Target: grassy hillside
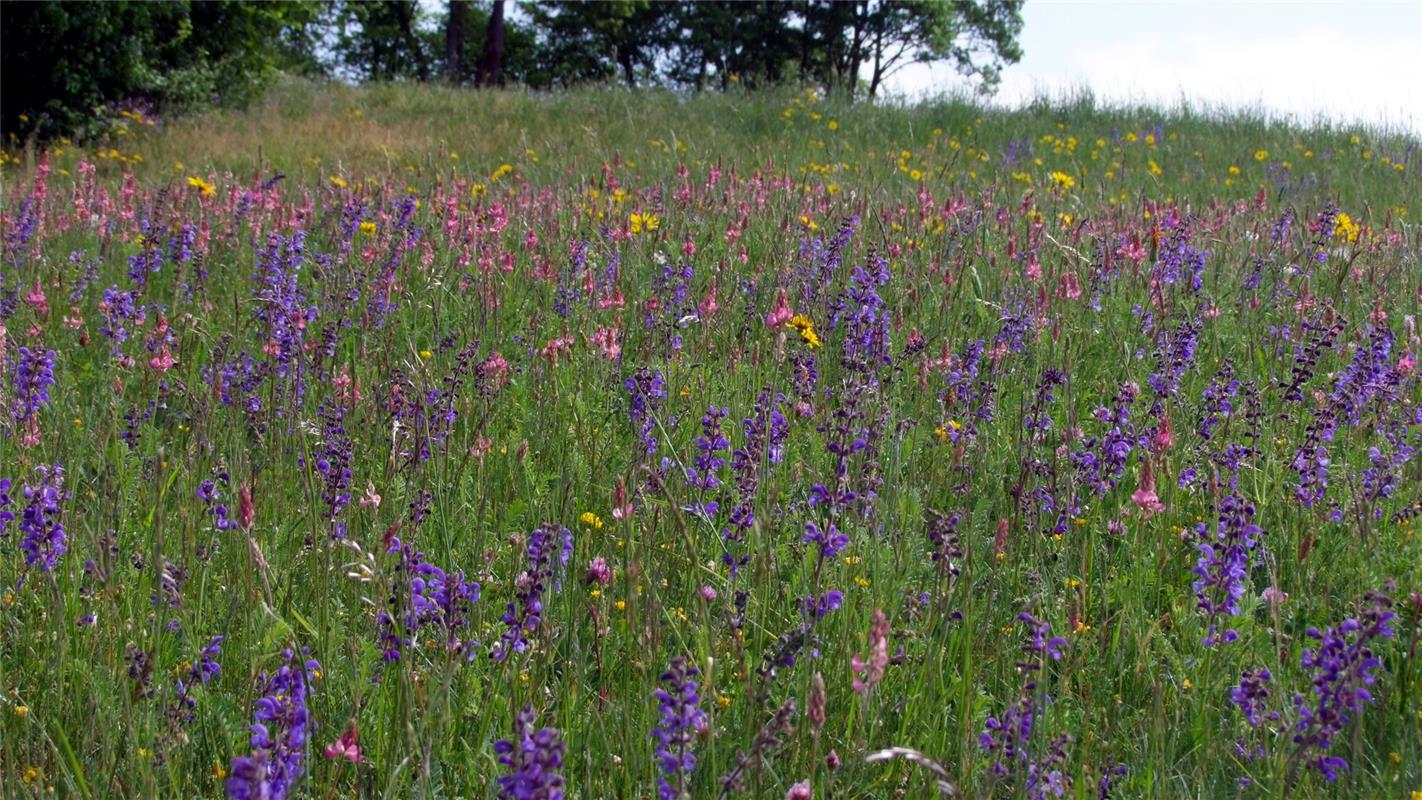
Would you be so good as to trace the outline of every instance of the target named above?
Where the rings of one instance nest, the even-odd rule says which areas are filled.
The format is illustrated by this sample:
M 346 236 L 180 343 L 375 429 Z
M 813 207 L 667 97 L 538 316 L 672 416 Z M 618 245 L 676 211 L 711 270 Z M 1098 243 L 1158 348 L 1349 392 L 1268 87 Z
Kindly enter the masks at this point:
M 1416 797 L 1422 790 L 1422 540 L 1422 394 L 1416 369 L 1422 301 L 1422 164 L 1415 139 L 1369 130 L 1288 127 L 1249 117 L 1047 104 L 1011 114 L 948 101 L 908 107 L 844 105 L 806 93 L 682 97 L 595 89 L 551 96 L 290 83 L 248 111 L 163 123 L 132 116 L 109 141 L 6 155 L 0 177 L 0 788 L 15 797 L 976 797 Z
M 906 106 L 850 104 L 794 92 L 692 96 L 607 89 L 545 95 L 457 90 L 434 86 L 389 85 L 365 88 L 294 81 L 280 85 L 257 107 L 165 123 L 127 120 L 118 134 L 82 149 L 60 148 L 55 167 L 68 170 L 87 151 L 108 175 L 128 171 L 151 181 L 209 172 L 245 178 L 283 173 L 306 184 L 334 175 L 481 179 L 506 162 L 535 183 L 586 177 L 617 153 L 653 176 L 695 162 L 752 167 L 771 165 L 809 180 L 854 181 L 861 192 L 891 181 L 890 190 L 911 184 L 912 171 L 956 186 L 1029 188 L 1057 170 L 1078 179 L 1077 193 L 1094 201 L 1146 195 L 1204 200 L 1248 196 L 1260 191 L 1378 207 L 1401 205 L 1410 196 L 1400 176 L 1417 170 L 1419 141 L 1404 134 L 1327 124 L 1302 128 L 1252 115 L 1201 109 L 1097 108 L 1089 97 L 1043 101 L 1021 111 L 988 110 L 968 100 L 947 99 Z M 32 165 L 36 154 L 12 151 L 6 158 Z

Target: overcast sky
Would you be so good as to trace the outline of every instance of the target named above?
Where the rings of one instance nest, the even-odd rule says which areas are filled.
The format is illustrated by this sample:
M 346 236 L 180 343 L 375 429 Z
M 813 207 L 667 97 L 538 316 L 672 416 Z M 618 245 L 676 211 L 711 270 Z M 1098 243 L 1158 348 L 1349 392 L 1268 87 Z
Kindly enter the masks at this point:
M 997 102 L 1015 104 L 1041 93 L 1060 94 L 1085 85 L 1100 99 L 1172 104 L 1184 97 L 1193 103 L 1264 108 L 1278 114 L 1292 114 L 1305 123 L 1321 115 L 1343 120 L 1359 120 L 1422 134 L 1422 0 L 1365 0 L 1337 2 L 1299 2 L 1163 0 L 1097 2 L 1090 0 L 1028 0 L 1024 6 L 1023 61 L 1005 69 Z M 891 78 L 890 89 L 914 95 L 965 85 L 950 66 L 911 65 Z

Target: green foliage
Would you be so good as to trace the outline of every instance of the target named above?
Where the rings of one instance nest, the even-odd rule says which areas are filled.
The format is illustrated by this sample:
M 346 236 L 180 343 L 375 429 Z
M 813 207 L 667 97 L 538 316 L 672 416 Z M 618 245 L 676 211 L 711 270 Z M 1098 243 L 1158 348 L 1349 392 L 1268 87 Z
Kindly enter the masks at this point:
M 1388 364 L 1419 348 L 1418 179 L 1413 137 L 1180 109 L 1096 108 L 1085 98 L 1000 112 L 960 98 L 904 107 L 806 91 L 472 93 L 441 85 L 284 82 L 252 108 L 196 117 L 120 142 L 126 162 L 75 146 L 51 153 L 42 201 L 33 167 L 5 165 L 5 217 L 40 202 L 35 238 L 6 246 L 7 350 L 54 348 L 56 380 L 33 447 L 0 431 L 0 476 L 31 483 L 36 463 L 65 465 L 67 554 L 51 574 L 27 568 L 14 519 L 0 547 L 0 796 L 221 797 L 233 756 L 249 753 L 258 674 L 276 669 L 284 647 L 310 647 L 325 671 L 311 686 L 307 769 L 289 797 L 493 797 L 501 769 L 490 746 L 527 702 L 568 741 L 567 798 L 654 797 L 658 675 L 673 656 L 692 658 L 709 718 L 687 794 L 710 798 L 781 702 L 799 702 L 795 728 L 735 797 L 780 798 L 803 779 L 823 798 L 935 797 L 928 771 L 905 760 L 865 763 L 880 747 L 909 746 L 936 760 L 967 799 L 1029 797 L 1021 779 L 996 777 L 978 736 L 1023 690 L 1024 608 L 1069 640 L 1063 659 L 1030 671 L 1049 697 L 1029 753 L 1068 732 L 1067 797 L 1090 796 L 1115 763 L 1128 767 L 1111 797 L 1403 797 L 1422 789 L 1422 677 L 1416 662 L 1422 616 L 1422 548 L 1412 516 L 1422 476 L 1414 456 L 1377 522 L 1352 501 L 1391 425 L 1341 425 L 1330 445 L 1341 518 L 1297 504 L 1291 462 L 1310 420 L 1379 324 L 1397 335 Z M 891 414 L 873 459 L 883 480 L 872 520 L 840 518 L 851 545 L 821 570 L 803 539 L 809 485 L 835 473 L 823 434 L 842 397 L 848 324 L 825 305 L 876 254 L 889 258 L 894 369 L 875 396 Z M 1333 785 L 1308 767 L 1290 784 L 1291 718 L 1252 729 L 1227 699 L 1243 668 L 1271 668 L 1276 709 L 1313 692 L 1299 659 L 1311 628 L 1338 625 L 1364 590 L 1381 588 L 1397 599 L 1397 637 L 1377 643 L 1375 697 L 1332 747 L 1352 765 Z M 383 537 L 394 535 L 483 586 L 464 630 L 490 646 L 520 585 L 529 530 L 550 520 L 574 528 L 574 552 L 528 653 L 514 660 L 464 659 L 427 627 L 398 662 L 384 662 L 377 615 L 407 584 Z M 1239 482 L 1267 533 L 1228 646 L 1208 649 L 1193 592 L 1196 523 L 1216 521 L 1213 481 L 1182 489 L 1175 478 L 1211 450 L 1198 433 L 1204 389 L 1226 364 L 1261 395 L 1260 436 L 1245 438 L 1252 417 L 1233 416 L 1213 442 L 1256 442 Z M 1064 535 L 1029 490 L 1073 469 L 1057 449 L 1101 432 L 1094 410 L 1128 380 L 1148 391 L 1161 332 L 1194 315 L 1209 320 L 1169 411 L 1175 441 L 1156 456 L 1160 512 L 1147 516 L 1132 500 L 1144 464 L 1136 459 L 1113 491 L 1087 497 Z M 789 394 L 786 457 L 760 472 L 748 567 L 728 579 L 721 528 L 687 512 L 684 476 L 707 405 L 730 407 L 725 434 L 740 448 L 751 407 L 763 386 Z M 294 285 L 320 307 L 297 351 L 317 365 L 297 406 L 281 413 L 271 371 L 250 405 L 224 402 L 222 367 L 251 357 L 275 370 L 264 293 L 270 235 L 307 234 Z M 968 342 L 993 339 L 1022 302 L 1038 320 L 1023 352 L 986 357 L 998 413 L 962 448 L 944 439 L 968 419 L 944 388 Z M 1193 241 L 1209 253 L 1200 293 L 1151 286 L 1151 265 L 1108 254 L 1151 236 L 1174 214 L 1200 222 Z M 330 442 L 318 411 L 348 401 L 353 446 L 347 545 L 331 541 L 316 456 Z M 421 463 L 402 455 L 413 428 L 395 422 L 396 402 L 453 386 L 465 374 L 448 443 Z M 661 490 L 629 416 L 625 377 L 646 365 L 668 379 L 657 435 L 672 461 Z M 763 323 L 779 286 L 819 330 L 819 390 L 804 413 L 792 410 L 804 340 Z M 846 592 L 795 665 L 763 673 L 804 596 L 830 586 Z M 720 310 L 645 325 L 667 265 L 692 264 L 691 306 L 715 292 Z M 1315 363 L 1300 404 L 1280 398 L 1300 363 L 1298 326 L 1330 310 L 1346 331 Z M 130 258 L 161 252 L 125 342 L 112 342 L 106 287 L 133 288 Z M 806 262 L 850 214 L 862 219 L 820 303 L 803 299 Z M 211 635 L 223 635 L 220 676 L 193 690 L 192 720 L 175 719 L 176 686 Z M 598 285 L 562 315 L 581 243 L 595 282 L 614 264 L 626 306 L 600 307 Z M 890 623 L 884 679 L 865 694 L 852 689 L 876 608 Z M 250 528 L 216 531 L 199 484 L 225 472 L 222 501 L 240 515 L 240 486 L 253 492 Z M 1040 437 L 1021 424 L 1046 367 L 1067 371 Z M 926 522 L 957 509 L 962 558 L 934 561 Z M 1417 411 L 1416 375 L 1392 386 L 1368 408 Z M 1309 221 L 1332 202 L 1363 227 L 1358 242 Z M 366 762 L 322 757 L 353 720 Z M 484 385 L 482 363 L 496 350 L 511 365 L 502 388 Z M 383 325 L 367 317 L 381 287 L 399 287 Z M 582 572 L 600 555 L 614 572 L 610 584 L 586 586 Z M 621 361 L 600 352 L 599 329 L 623 332 Z M 13 369 L 6 364 L 0 427 L 12 426 Z M 817 671 L 825 685 L 824 726 L 809 722 Z M 161 375 L 150 362 L 168 334 L 176 363 Z M 396 222 L 417 199 L 408 249 Z M 657 228 L 630 231 L 631 214 L 659 216 Z M 182 261 L 183 229 L 205 235 Z M 1302 274 L 1317 240 L 1328 259 Z M 1040 256 L 1040 279 L 1024 276 L 1028 253 Z M 1295 218 L 1278 244 L 1270 232 L 1283 215 Z M 665 354 L 666 333 L 684 337 L 680 354 Z M 745 627 L 728 629 L 743 590 Z M 616 518 L 621 484 L 634 513 Z M 425 491 L 431 515 L 410 521 Z
M 198 1 L 151 3 L 118 0 L 109 3 L 51 2 L 3 4 L 3 130 L 13 142 L 30 136 L 91 135 L 102 129 L 117 103 L 170 114 L 215 105 L 241 105 L 267 86 L 278 72 L 361 81 L 424 81 L 451 76 L 450 64 L 458 64 L 456 83 L 474 79 L 493 3 L 468 3 L 455 33 L 447 5 L 437 10 L 413 0 L 288 0 L 281 2 Z M 675 3 L 652 0 L 524 2 L 521 16 L 505 19 L 501 80 L 541 89 L 616 80 L 632 87 L 651 84 L 697 89 L 808 83 L 851 96 L 876 95 L 893 72 L 913 62 L 950 61 L 986 91 L 995 86 L 1001 67 L 1020 59 L 1021 0 L 854 0 L 772 0 Z
M 0 6 L 0 23 L 5 35 L 0 67 L 3 72 L 3 106 L 0 123 L 7 138 L 93 133 L 97 110 L 121 102 L 167 113 L 211 105 L 227 105 L 244 103 L 266 86 L 281 68 L 289 66 L 287 45 L 312 18 L 313 6 L 300 2 L 188 2 L 156 3 L 118 1 L 100 3 L 74 2 L 6 3 Z

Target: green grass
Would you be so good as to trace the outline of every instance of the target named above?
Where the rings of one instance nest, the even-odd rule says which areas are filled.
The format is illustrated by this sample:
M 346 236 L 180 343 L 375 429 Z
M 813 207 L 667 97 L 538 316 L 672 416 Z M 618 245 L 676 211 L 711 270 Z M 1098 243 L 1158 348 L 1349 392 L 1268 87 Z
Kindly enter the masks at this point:
M 710 798 L 777 709 L 796 703 L 793 727 L 747 771 L 743 794 L 779 798 L 798 780 L 826 798 L 928 797 L 931 772 L 904 760 L 867 764 L 868 754 L 896 745 L 926 753 L 967 797 L 1029 797 L 1025 762 L 996 777 L 978 736 L 1035 681 L 1039 710 L 1027 753 L 1087 798 L 1113 764 L 1127 767 L 1112 797 L 1406 797 L 1422 788 L 1422 676 L 1417 669 L 1422 553 L 1412 516 L 1422 501 L 1418 380 L 1398 362 L 1422 354 L 1417 141 L 1385 130 L 1286 126 L 1250 116 L 1044 102 L 1008 113 L 953 99 L 912 106 L 849 105 L 799 93 L 694 96 L 597 90 L 551 95 L 286 83 L 251 110 L 132 127 L 112 140 L 52 151 L 39 196 L 41 154 L 10 152 L 3 168 L 5 237 L 0 462 L 19 516 L 40 464 L 64 465 L 66 552 L 49 572 L 27 563 L 17 517 L 0 538 L 0 780 L 7 796 L 220 796 L 234 757 L 248 755 L 254 705 L 289 647 L 322 663 L 308 678 L 312 734 L 292 797 L 494 797 L 501 772 L 493 746 L 527 704 L 564 737 L 568 797 L 655 797 L 658 677 L 677 656 L 698 667 L 707 727 L 695 737 L 689 796 Z M 1393 598 L 1395 637 L 1378 639 L 1376 697 L 1333 740 L 1351 767 L 1332 783 L 1295 756 L 1293 692 L 1311 698 L 1307 629 L 1336 627 L 1373 590 Z M 1209 621 L 1195 604 L 1196 524 L 1214 525 L 1226 490 L 1225 444 L 1247 445 L 1237 484 L 1264 532 L 1250 558 L 1234 642 L 1204 647 Z M 755 523 L 740 542 L 725 539 L 739 484 L 727 463 L 713 520 L 692 512 L 687 477 L 707 406 L 728 408 L 722 431 L 737 449 L 761 391 L 785 394 L 784 458 L 756 449 Z M 390 536 L 481 585 L 459 638 L 479 641 L 471 660 L 447 648 L 439 625 L 426 626 L 388 663 L 377 612 L 411 592 Z M 1134 447 L 1115 487 L 1097 493 L 1071 457 L 1112 428 L 1092 415 L 1133 382 L 1129 428 L 1149 442 L 1168 418 L 1173 440 L 1149 456 L 1163 510 L 1146 515 L 1131 498 L 1144 479 L 1145 446 Z M 570 528 L 572 557 L 548 586 L 527 651 L 492 660 L 535 527 Z M 851 273 L 880 257 L 892 277 L 880 288 L 891 362 L 857 362 L 850 312 L 866 302 Z M 834 484 L 836 419 L 864 444 L 846 457 L 847 488 L 875 492 L 870 515 L 811 504 L 813 483 Z M 1309 508 L 1297 501 L 1296 453 L 1327 418 L 1335 421 L 1325 499 Z M 342 438 L 352 447 L 345 541 L 334 541 L 317 455 Z M 18 347 L 56 350 L 55 384 L 33 420 L 21 412 Z M 1227 697 L 1245 668 L 1269 667 L 1275 720 L 1251 729 Z M 1179 218 L 1205 260 L 1198 291 L 1152 270 Z M 1363 404 L 1340 406 L 1348 367 L 1384 325 L 1393 339 Z M 213 635 L 223 635 L 220 676 L 196 689 L 189 720 L 174 687 Z M 868 656 L 875 609 L 889 621 L 883 682 L 856 693 L 851 657 Z M 1188 321 L 1200 330 L 1176 391 L 1158 399 L 1150 382 Z M 237 517 L 239 488 L 253 496 L 251 526 L 217 531 L 198 486 L 217 475 L 223 501 Z M 1240 382 L 1232 416 L 1204 440 L 1205 390 L 1227 367 Z M 842 590 L 843 606 L 814 621 L 791 666 L 774 660 L 804 620 L 800 599 Z M 632 419 L 627 381 L 644 369 L 662 374 L 667 395 L 648 417 Z M 1337 329 L 1290 399 L 1304 323 Z M 823 344 L 764 324 L 781 287 Z M 275 294 L 260 276 L 291 271 L 270 241 L 305 232 L 299 275 Z M 1067 640 L 1060 661 L 1030 654 L 1025 611 Z M 959 514 L 956 555 L 933 561 L 932 512 Z M 832 520 L 850 543 L 823 564 L 804 527 Z M 359 727 L 362 765 L 322 757 L 350 721 Z M 851 215 L 859 216 L 836 268 L 815 257 Z M 110 287 L 133 291 L 143 319 L 115 320 Z M 1369 489 L 1374 446 L 1396 484 L 1385 498 Z M 985 340 L 979 377 L 952 383 L 976 339 Z M 272 317 L 295 286 L 316 315 Z M 824 726 L 807 716 L 815 674 L 826 684 Z M 450 409 L 458 413 L 421 458 L 421 439 Z M 1049 369 L 1065 377 L 1039 409 L 1037 386 Z M 612 567 L 606 586 L 583 580 L 595 556 Z M 668 283 L 683 262 L 692 268 L 683 301 Z M 222 374 L 252 357 L 249 389 Z M 1337 219 L 1308 229 L 1333 203 L 1358 230 Z M 622 333 L 620 359 L 603 351 L 609 329 Z M 178 257 L 185 224 L 201 258 Z M 343 435 L 320 414 L 344 406 Z M 1187 490 L 1176 479 L 1192 465 L 1203 478 Z M 805 355 L 815 355 L 816 384 L 804 385 Z M 1275 608 L 1260 597 L 1269 586 L 1289 597 Z M 615 518 L 620 486 L 636 510 Z M 131 275 L 156 250 L 162 268 Z M 721 558 L 749 556 L 733 577 Z M 44 211 L 27 236 L 26 208 Z

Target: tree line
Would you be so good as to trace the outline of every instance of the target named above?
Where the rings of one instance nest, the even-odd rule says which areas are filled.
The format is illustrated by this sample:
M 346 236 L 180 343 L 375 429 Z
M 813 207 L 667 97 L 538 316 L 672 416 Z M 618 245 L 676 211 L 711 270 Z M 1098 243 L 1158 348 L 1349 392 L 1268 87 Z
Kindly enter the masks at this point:
M 1020 60 L 1021 0 L 703 0 L 696 2 L 629 0 L 523 2 L 451 0 L 438 5 L 417 0 L 190 0 L 156 3 L 132 0 L 0 3 L 0 122 L 9 140 L 85 134 L 121 104 L 134 104 L 164 113 L 246 102 L 282 73 L 356 81 L 438 81 L 473 87 L 516 85 L 545 90 L 601 81 L 699 91 L 798 83 L 853 97 L 876 97 L 893 74 L 911 63 L 949 62 L 983 92 L 993 89 L 1003 66 Z

